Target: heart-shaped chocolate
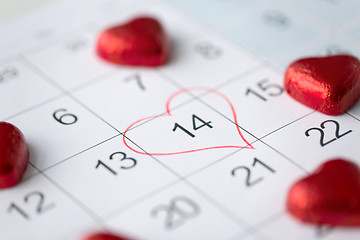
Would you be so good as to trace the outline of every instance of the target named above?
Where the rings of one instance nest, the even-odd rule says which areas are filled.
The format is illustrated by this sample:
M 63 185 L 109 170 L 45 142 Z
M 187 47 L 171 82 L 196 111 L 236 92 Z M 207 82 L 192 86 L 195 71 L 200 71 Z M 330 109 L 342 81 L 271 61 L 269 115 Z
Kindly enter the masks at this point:
M 94 233 L 94 234 L 87 236 L 81 239 L 84 240 L 129 240 L 131 239 L 120 236 L 117 236 L 107 233 Z
M 331 115 L 337 115 L 343 113 L 353 105 L 357 101 L 360 96 L 360 61 L 355 57 L 348 55 L 337 55 L 335 56 L 313 58 L 306 58 L 295 61 L 287 68 L 285 76 L 284 88 L 288 94 L 298 101 L 309 107 L 326 114 Z
M 287 201 L 287 210 L 298 219 L 304 222 L 316 224 L 323 224 L 337 226 L 360 226 L 360 170 L 356 164 L 340 159 L 335 159 L 324 163 L 317 168 L 314 173 L 296 182 L 291 188 L 288 194 Z
M 162 65 L 167 62 L 169 55 L 170 44 L 163 28 L 157 20 L 150 17 L 139 17 L 128 22 L 123 25 L 114 26 L 102 32 L 98 38 L 97 43 L 97 49 L 96 49 L 98 56 L 110 62 L 123 65 L 144 66 L 150 66 L 150 67 Z
M 24 137 L 20 130 L 13 125 L 9 123 L 4 122 L 0 122 L 0 188 L 7 188 L 16 185 L 21 179 L 26 169 L 28 163 L 29 153 Z

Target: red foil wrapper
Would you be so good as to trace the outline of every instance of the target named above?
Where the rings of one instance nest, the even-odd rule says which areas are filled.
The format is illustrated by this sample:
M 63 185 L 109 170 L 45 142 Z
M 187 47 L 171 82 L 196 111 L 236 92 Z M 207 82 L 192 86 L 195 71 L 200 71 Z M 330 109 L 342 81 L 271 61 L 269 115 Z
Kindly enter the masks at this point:
M 126 238 L 121 236 L 117 236 L 107 233 L 97 233 L 93 234 L 81 239 L 82 240 L 132 240 L 134 239 Z
M 296 100 L 309 107 L 316 110 L 329 115 L 337 115 L 343 113 L 353 105 L 357 101 L 360 96 L 360 61 L 355 57 L 348 55 L 337 55 L 333 56 L 301 59 L 294 62 L 287 68 L 285 76 L 284 87 L 287 93 Z
M 291 188 L 288 194 L 287 201 L 287 208 L 288 212 L 301 221 L 314 224 L 324 224 L 336 226 L 360 226 L 360 169 L 354 163 L 340 159 L 336 159 L 324 163 L 318 167 L 314 173 L 296 182 Z
M 13 186 L 20 182 L 25 171 L 28 163 L 29 153 L 24 137 L 20 130 L 11 124 L 4 122 L 0 122 L 0 188 L 8 188 Z
M 150 17 L 139 17 L 125 24 L 112 27 L 102 32 L 99 36 L 97 42 L 97 48 L 96 50 L 98 55 L 105 60 L 116 64 L 138 66 L 146 66 L 153 67 L 165 64 L 168 61 L 170 48 L 170 42 L 162 26 L 157 20 Z

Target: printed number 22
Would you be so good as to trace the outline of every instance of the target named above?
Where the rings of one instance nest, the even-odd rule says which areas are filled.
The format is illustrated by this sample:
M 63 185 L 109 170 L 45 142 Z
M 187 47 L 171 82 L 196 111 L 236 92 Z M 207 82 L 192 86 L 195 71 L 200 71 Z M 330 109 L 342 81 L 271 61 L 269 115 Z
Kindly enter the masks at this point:
M 344 136 L 352 132 L 352 130 L 348 130 L 348 131 L 341 134 L 339 133 L 340 131 L 340 125 L 337 121 L 333 120 L 327 120 L 323 122 L 320 125 L 321 128 L 315 128 L 317 127 L 311 128 L 305 131 L 305 135 L 308 137 L 310 136 L 310 132 L 313 131 L 319 131 L 320 133 L 320 145 L 323 147 L 328 144 L 343 137 Z M 325 134 L 324 135 L 325 124 L 327 123 L 333 123 L 335 126 L 335 137 L 330 140 L 329 140 L 326 142 L 324 142 L 324 138 Z

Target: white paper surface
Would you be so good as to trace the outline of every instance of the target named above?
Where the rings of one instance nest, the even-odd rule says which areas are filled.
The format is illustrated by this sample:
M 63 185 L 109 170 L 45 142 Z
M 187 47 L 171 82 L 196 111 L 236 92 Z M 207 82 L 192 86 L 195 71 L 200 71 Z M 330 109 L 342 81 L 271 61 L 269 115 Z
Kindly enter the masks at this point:
M 55 2 L 35 12 L 0 25 L 0 121 L 8 121 L 21 129 L 27 140 L 30 152 L 29 166 L 22 182 L 13 188 L 0 191 L 0 239 L 9 240 L 32 239 L 78 239 L 100 229 L 143 239 L 360 239 L 360 230 L 339 228 L 328 229 L 302 224 L 286 213 L 285 204 L 287 191 L 296 180 L 311 172 L 321 163 L 332 158 L 341 157 L 360 164 L 360 102 L 342 115 L 334 117 L 315 112 L 293 100 L 283 90 L 283 75 L 287 65 L 299 57 L 334 54 L 345 52 L 360 57 L 360 17 L 358 13 L 360 2 L 353 0 L 285 1 L 224 1 L 108 0 L 68 1 Z M 125 67 L 108 64 L 98 58 L 94 52 L 97 35 L 105 28 L 125 21 L 140 14 L 153 15 L 163 23 L 172 41 L 171 61 L 164 66 L 156 68 Z M 322 147 L 316 134 L 307 137 L 304 132 L 328 120 L 334 120 L 340 125 L 340 132 L 351 132 Z M 335 127 L 330 124 L 324 130 L 325 140 L 335 137 Z M 246 184 L 247 174 L 238 167 L 249 169 L 250 184 Z

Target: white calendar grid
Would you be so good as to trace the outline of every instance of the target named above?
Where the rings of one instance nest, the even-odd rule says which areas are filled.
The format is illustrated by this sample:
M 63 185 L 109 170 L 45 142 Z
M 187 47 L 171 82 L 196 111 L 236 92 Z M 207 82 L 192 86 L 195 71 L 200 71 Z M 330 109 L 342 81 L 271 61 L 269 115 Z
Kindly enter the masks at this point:
M 0 239 L 79 239 L 87 234 L 101 230 L 127 235 L 139 239 L 359 239 L 360 231 L 354 228 L 333 228 L 301 224 L 285 212 L 286 192 L 294 181 L 312 171 L 325 160 L 340 157 L 359 163 L 360 102 L 341 116 L 328 116 L 314 111 L 294 101 L 282 91 L 283 74 L 286 67 L 294 59 L 305 56 L 350 53 L 360 57 L 359 3 L 355 0 L 283 1 L 244 1 L 236 0 L 216 1 L 164 0 L 140 1 L 81 1 L 59 1 L 23 18 L 0 26 L 2 39 L 0 43 L 0 120 L 13 123 L 23 131 L 30 149 L 30 163 L 22 181 L 17 187 L 0 191 Z M 155 69 L 120 67 L 103 62 L 94 55 L 94 48 L 97 34 L 107 27 L 142 13 L 153 15 L 164 24 L 173 44 L 171 61 L 166 65 Z M 319 143 L 319 136 L 314 133 L 307 138 L 304 133 L 308 128 L 317 127 L 326 120 L 325 142 L 333 137 L 337 122 L 341 133 L 349 132 L 322 148 Z M 123 142 L 125 128 L 140 119 L 165 113 L 165 105 L 171 95 L 184 89 L 189 89 L 173 98 L 170 105 L 171 116 L 162 115 L 137 123 L 125 134 L 126 141 L 136 152 L 129 149 Z M 181 154 L 163 155 L 154 153 L 168 153 L 212 146 L 238 145 L 247 148 L 246 139 L 255 149 L 237 148 L 222 148 Z M 231 107 L 226 99 L 202 87 L 214 89 L 228 98 L 235 109 L 238 126 L 245 139 L 240 138 Z M 175 122 L 192 131 L 193 137 L 180 129 L 173 130 Z M 193 121 L 202 126 L 198 129 L 191 125 Z

